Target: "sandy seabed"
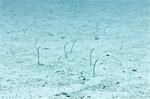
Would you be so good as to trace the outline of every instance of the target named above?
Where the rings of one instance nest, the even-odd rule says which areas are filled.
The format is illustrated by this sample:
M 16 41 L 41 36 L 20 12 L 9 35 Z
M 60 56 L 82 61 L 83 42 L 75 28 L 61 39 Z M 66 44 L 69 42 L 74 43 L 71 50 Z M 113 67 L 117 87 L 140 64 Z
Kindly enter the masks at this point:
M 150 21 L 150 11 L 149 0 L 42 0 L 36 0 L 36 2 L 32 0 L 0 0 L 0 99 L 150 99 L 150 29 L 149 25 Z M 39 64 L 38 61 L 38 56 L 39 58 Z

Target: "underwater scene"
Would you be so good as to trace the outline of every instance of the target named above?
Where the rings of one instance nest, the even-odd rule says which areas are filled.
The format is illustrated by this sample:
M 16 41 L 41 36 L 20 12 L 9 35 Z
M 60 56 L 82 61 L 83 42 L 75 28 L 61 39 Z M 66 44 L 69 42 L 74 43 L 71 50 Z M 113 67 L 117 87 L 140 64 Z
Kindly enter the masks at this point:
M 0 99 L 150 99 L 150 0 L 0 0 Z

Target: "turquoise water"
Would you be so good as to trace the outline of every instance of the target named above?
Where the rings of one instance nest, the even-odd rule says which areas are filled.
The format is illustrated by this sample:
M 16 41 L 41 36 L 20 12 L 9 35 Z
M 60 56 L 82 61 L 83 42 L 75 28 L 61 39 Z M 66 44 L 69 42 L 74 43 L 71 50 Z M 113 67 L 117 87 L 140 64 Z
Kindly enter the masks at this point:
M 150 66 L 150 62 L 150 26 L 149 28 L 150 20 L 150 0 L 0 0 L 0 99 L 150 99 Z

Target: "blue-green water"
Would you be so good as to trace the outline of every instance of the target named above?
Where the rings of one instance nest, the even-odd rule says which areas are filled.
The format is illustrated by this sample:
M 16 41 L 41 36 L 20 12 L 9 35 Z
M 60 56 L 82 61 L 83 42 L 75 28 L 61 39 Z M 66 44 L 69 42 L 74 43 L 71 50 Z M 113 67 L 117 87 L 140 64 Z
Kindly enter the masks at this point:
M 150 18 L 150 0 L 0 0 L 0 99 L 149 99 L 150 97 L 150 54 L 150 28 L 149 24 Z

